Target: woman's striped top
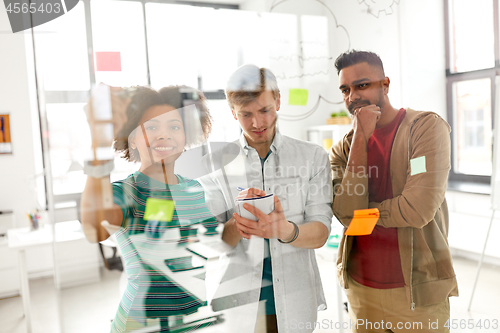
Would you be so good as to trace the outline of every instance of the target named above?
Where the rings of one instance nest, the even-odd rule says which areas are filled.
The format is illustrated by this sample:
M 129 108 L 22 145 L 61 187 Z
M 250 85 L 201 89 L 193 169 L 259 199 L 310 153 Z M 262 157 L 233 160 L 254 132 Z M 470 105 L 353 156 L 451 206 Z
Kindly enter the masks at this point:
M 211 215 L 205 203 L 204 191 L 199 182 L 176 175 L 180 184 L 170 185 L 154 180 L 139 172 L 136 172 L 123 180 L 112 183 L 114 202 L 122 208 L 123 216 L 122 228 L 115 234 L 118 241 L 124 261 L 128 280 L 127 285 L 112 326 L 112 332 L 128 332 L 145 324 L 147 318 L 158 318 L 164 320 L 173 315 L 183 315 L 195 312 L 203 303 L 188 291 L 179 286 L 166 276 L 152 267 L 150 256 L 147 263 L 141 257 L 140 253 L 147 253 L 157 259 L 157 265 L 164 265 L 165 253 L 170 249 L 174 249 L 189 236 L 191 227 L 198 224 L 203 224 L 208 232 L 214 232 L 217 225 L 215 218 Z M 171 222 L 147 221 L 143 219 L 147 198 L 174 200 L 175 208 Z

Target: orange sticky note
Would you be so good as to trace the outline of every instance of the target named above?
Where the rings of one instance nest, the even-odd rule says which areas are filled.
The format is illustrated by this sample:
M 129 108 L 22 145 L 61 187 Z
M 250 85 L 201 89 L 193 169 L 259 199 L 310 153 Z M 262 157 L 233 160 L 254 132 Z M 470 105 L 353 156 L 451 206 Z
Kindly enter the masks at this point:
M 380 216 L 379 210 L 376 208 L 371 209 L 355 210 L 353 218 L 348 228 L 345 233 L 345 235 L 352 236 L 370 235 L 372 232 Z

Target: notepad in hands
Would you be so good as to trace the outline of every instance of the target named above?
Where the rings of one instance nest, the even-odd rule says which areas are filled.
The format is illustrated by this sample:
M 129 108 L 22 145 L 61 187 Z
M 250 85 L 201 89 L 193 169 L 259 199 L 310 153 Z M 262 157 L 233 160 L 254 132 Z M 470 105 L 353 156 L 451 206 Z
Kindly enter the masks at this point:
M 236 202 L 236 209 L 239 216 L 246 218 L 250 220 L 257 221 L 257 217 L 245 209 L 243 206 L 244 203 L 248 203 L 261 211 L 265 214 L 270 214 L 275 209 L 274 204 L 274 194 L 270 194 L 260 197 L 237 199 Z

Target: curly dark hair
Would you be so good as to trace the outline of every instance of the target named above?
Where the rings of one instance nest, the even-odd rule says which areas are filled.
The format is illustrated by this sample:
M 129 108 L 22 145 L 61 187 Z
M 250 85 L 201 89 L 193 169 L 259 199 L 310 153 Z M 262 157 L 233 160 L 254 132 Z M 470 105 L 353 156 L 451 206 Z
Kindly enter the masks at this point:
M 201 144 L 207 138 L 211 131 L 212 125 L 212 120 L 206 102 L 207 100 L 201 91 L 191 87 L 190 86 L 171 86 L 165 87 L 157 91 L 152 88 L 145 86 L 140 86 L 134 87 L 135 91 L 126 110 L 127 121 L 119 131 L 116 136 L 113 145 L 115 151 L 121 153 L 121 157 L 132 162 L 140 162 L 140 157 L 136 149 L 130 149 L 129 144 L 129 137 L 137 128 L 141 119 L 146 111 L 153 106 L 164 105 L 169 105 L 179 110 L 183 122 L 186 139 L 185 149 L 186 148 Z M 190 104 L 195 104 L 197 108 L 184 108 Z

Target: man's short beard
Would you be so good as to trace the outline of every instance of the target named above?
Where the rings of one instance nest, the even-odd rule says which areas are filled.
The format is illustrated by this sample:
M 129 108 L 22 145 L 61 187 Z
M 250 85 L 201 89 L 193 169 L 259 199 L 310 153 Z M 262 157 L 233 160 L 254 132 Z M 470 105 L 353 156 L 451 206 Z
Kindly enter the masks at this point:
M 381 92 L 379 96 L 377 103 L 373 103 L 369 100 L 362 100 L 354 102 L 348 105 L 347 104 L 348 111 L 349 111 L 351 115 L 353 115 L 355 110 L 361 107 L 362 107 L 374 104 L 375 105 L 382 109 L 385 104 L 384 96 L 382 92 Z
M 366 106 L 373 104 L 368 100 L 359 100 L 361 101 L 354 102 L 348 105 L 347 104 L 348 111 L 349 111 L 351 115 L 353 115 L 355 110 L 361 107 Z

